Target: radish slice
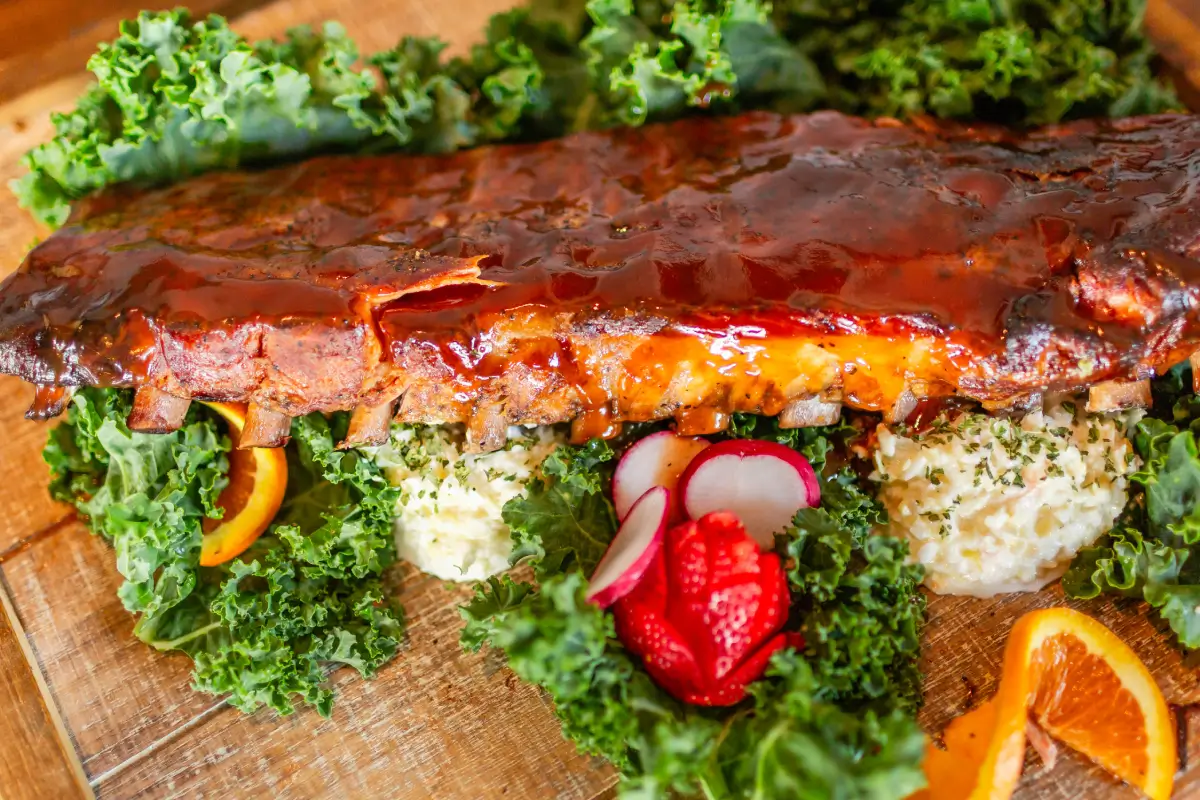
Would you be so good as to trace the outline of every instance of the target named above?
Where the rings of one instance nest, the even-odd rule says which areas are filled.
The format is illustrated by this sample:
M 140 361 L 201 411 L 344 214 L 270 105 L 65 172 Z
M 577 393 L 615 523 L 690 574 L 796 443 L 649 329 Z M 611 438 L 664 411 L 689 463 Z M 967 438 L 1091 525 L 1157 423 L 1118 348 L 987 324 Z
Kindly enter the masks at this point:
M 661 486 L 674 491 L 680 475 L 696 455 L 710 445 L 709 441 L 696 437 L 683 437 L 669 431 L 663 431 L 644 438 L 633 445 L 622 457 L 614 473 L 613 482 L 613 504 L 619 521 L 624 519 L 636 501 L 654 486 Z
M 605 609 L 631 591 L 644 574 L 661 547 L 671 504 L 670 491 L 663 487 L 653 487 L 634 503 L 592 576 L 587 593 L 587 600 Z
M 803 456 L 783 444 L 754 440 L 728 440 L 713 445 L 698 455 L 683 473 L 679 483 L 685 510 L 690 518 L 697 519 L 710 512 L 721 510 L 731 511 L 740 519 L 749 534 L 765 549 L 774 548 L 774 535 L 783 531 L 799 509 L 819 505 L 820 488 L 813 468 Z

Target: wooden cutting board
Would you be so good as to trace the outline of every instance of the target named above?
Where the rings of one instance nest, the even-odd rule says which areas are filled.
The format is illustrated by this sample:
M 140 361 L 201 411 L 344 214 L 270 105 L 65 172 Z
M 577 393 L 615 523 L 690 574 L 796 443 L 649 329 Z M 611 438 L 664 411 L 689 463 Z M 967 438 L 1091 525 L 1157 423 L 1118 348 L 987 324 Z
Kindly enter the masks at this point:
M 14 378 L 0 380 L 0 798 L 258 797 L 551 798 L 582 800 L 611 796 L 617 776 L 607 764 L 578 755 L 562 737 L 546 697 L 516 679 L 494 655 L 463 655 L 458 646 L 458 605 L 468 592 L 400 567 L 389 578 L 409 617 L 408 642 L 401 655 L 371 682 L 345 671 L 337 673 L 338 699 L 332 720 L 305 710 L 285 719 L 264 711 L 250 717 L 188 687 L 188 658 L 155 653 L 131 637 L 132 620 L 115 597 L 118 580 L 110 550 L 46 494 L 47 473 L 39 454 L 49 426 L 22 419 L 33 392 Z M 111 38 L 115 22 L 150 4 L 131 0 L 45 0 L 9 0 L 0 7 L 0 182 L 17 176 L 19 154 L 52 134 L 47 112 L 69 107 L 87 81 L 81 68 L 97 40 Z M 1018 615 L 1030 609 L 1064 603 L 1060 589 L 990 600 L 933 597 L 924 646 L 927 703 L 920 720 L 932 732 L 994 690 L 1005 636 Z M 459 49 L 469 44 L 488 14 L 509 4 L 507 0 L 307 0 L 263 4 L 248 0 L 192 0 L 194 10 L 224 12 L 252 39 L 276 34 L 289 25 L 340 19 L 367 52 L 391 45 L 401 34 L 439 34 Z M 1175 796 L 1200 798 L 1200 710 L 1200 671 L 1185 664 L 1137 603 L 1072 603 L 1115 629 L 1152 668 L 1170 702 L 1177 705 L 1187 745 Z M 1200 0 L 1152 0 L 1146 21 L 1182 82 L 1200 88 Z M 1031 757 L 1018 795 L 1023 798 L 1121 798 L 1135 795 L 1069 754 L 1049 774 Z M 6 192 L 0 190 L 0 276 L 14 268 L 39 231 Z

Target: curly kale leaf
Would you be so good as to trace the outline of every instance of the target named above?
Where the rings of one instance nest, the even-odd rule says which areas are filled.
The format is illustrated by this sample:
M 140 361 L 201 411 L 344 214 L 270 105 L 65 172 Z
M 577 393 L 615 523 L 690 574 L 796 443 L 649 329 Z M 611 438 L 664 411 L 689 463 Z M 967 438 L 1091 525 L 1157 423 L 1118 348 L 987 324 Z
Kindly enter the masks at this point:
M 921 763 L 924 756 L 925 738 L 906 708 L 852 709 L 829 701 L 818 662 L 789 649 L 775 655 L 765 680 L 751 686 L 755 707 L 736 719 L 719 751 L 724 780 L 732 797 L 792 797 L 814 800 L 835 797 L 852 797 L 876 800 L 906 797 L 926 785 Z
M 306 575 L 347 580 L 375 575 L 395 560 L 392 518 L 399 491 L 388 483 L 380 467 L 358 450 L 336 450 L 335 443 L 345 437 L 348 424 L 348 414 L 335 415 L 331 422 L 317 413 L 294 419 L 292 431 L 295 448 L 289 448 L 289 487 L 276 521 L 275 535 L 288 545 Z
M 199 566 L 203 518 L 219 515 L 214 503 L 227 482 L 229 442 L 217 417 L 195 403 L 183 427 L 170 434 L 144 435 L 129 431 L 124 422 L 129 410 L 129 392 L 83 388 L 73 399 L 66 423 L 54 429 L 44 454 L 53 474 L 52 491 L 57 498 L 75 504 L 94 530 L 112 543 L 124 582 L 118 593 L 128 609 L 139 615 L 134 634 L 159 650 L 182 650 L 194 659 L 194 683 L 197 689 L 228 697 L 232 704 L 248 712 L 264 704 L 282 713 L 293 712 L 296 695 L 328 716 L 333 697 L 325 676 L 330 667 L 347 664 L 368 677 L 395 654 L 402 631 L 401 613 L 385 601 L 379 573 L 394 560 L 390 511 L 395 495 L 376 466 L 353 451 L 335 451 L 335 428 L 345 429 L 344 414 L 331 421 L 315 414 L 293 422 L 295 445 L 289 448 L 289 484 L 279 524 L 238 559 L 216 567 Z
M 1194 431 L 1151 416 L 1138 423 L 1133 443 L 1144 463 L 1130 478 L 1141 489 L 1112 530 L 1096 544 L 1081 551 L 1063 579 L 1064 590 L 1072 597 L 1092 598 L 1106 591 L 1145 599 L 1167 622 L 1185 648 L 1200 648 L 1200 521 L 1200 456 Z M 1195 397 L 1181 394 L 1177 400 L 1171 415 L 1178 424 L 1187 425 L 1194 420 Z
M 465 59 L 441 60 L 442 44 L 434 39 L 405 38 L 393 49 L 372 55 L 367 62 L 379 70 L 382 80 L 360 66 L 358 49 L 338 23 L 326 23 L 319 31 L 296 27 L 282 40 L 252 44 L 232 31 L 225 19 L 215 15 L 194 21 L 185 9 L 166 12 L 146 12 L 121 24 L 119 37 L 101 47 L 87 63 L 96 80 L 71 112 L 54 116 L 56 137 L 28 152 L 22 161 L 28 172 L 12 185 L 20 201 L 45 223 L 61 226 L 69 213 L 70 202 L 108 184 L 132 180 L 160 182 L 205 171 L 332 150 L 373 150 L 398 147 L 417 151 L 447 151 L 516 134 L 519 121 L 542 82 L 541 68 L 528 46 L 494 22 L 488 40 Z
M 707 709 L 679 703 L 657 686 L 614 636 L 612 618 L 585 600 L 586 580 L 577 570 L 543 580 L 539 591 L 507 579 L 482 584 L 463 613 L 467 621 L 463 642 L 474 650 L 484 643 L 503 650 L 514 673 L 549 692 L 566 734 L 582 752 L 606 757 L 623 772 L 622 797 L 653 798 L 672 794 L 718 798 L 763 797 L 833 797 L 900 798 L 924 784 L 920 764 L 925 740 L 914 721 L 901 708 L 845 710 L 829 698 L 810 660 L 791 650 L 776 654 L 766 679 L 754 685 L 751 700 L 735 709 Z
M 1132 115 L 1180 107 L 1168 82 L 1154 73 L 1152 49 L 1140 28 L 1146 0 L 1066 2 L 1059 0 L 1025 0 L 1010 3 L 921 0 L 902 3 L 878 0 L 848 4 L 817 3 L 812 0 L 783 0 L 774 3 L 774 18 L 788 40 L 796 37 L 827 79 L 830 105 L 857 113 L 902 116 L 921 113 L 942 117 L 968 118 L 1014 124 L 1045 124 L 1071 117 Z
M 636 12 L 632 0 L 593 0 L 585 5 L 593 26 L 580 43 L 596 93 L 592 117 L 578 120 L 575 127 L 593 127 L 597 124 L 640 124 L 648 120 L 678 117 L 690 108 L 731 108 L 729 101 L 736 95 L 745 102 L 777 103 L 798 108 L 810 108 L 824 93 L 823 81 L 811 61 L 793 44 L 786 41 L 771 23 L 767 4 L 743 0 L 709 3 L 691 0 L 670 4 L 638 3 Z
M 589 574 L 603 555 L 616 530 L 616 516 L 608 497 L 615 452 L 607 442 L 596 439 L 583 446 L 561 446 L 548 456 L 540 467 L 542 475 L 531 480 L 524 493 L 507 502 L 502 511 L 503 521 L 510 527 L 513 540 L 512 563 L 527 561 L 532 564 L 538 579 L 572 569 L 580 569 Z
M 885 518 L 881 507 L 857 487 L 849 475 L 842 472 L 832 491 L 826 490 L 821 507 L 799 511 L 786 535 L 789 580 L 794 593 L 793 614 L 799 617 L 807 654 L 819 681 L 821 696 L 854 706 L 860 704 L 915 711 L 921 702 L 921 674 L 917 664 L 926 600 L 918 589 L 924 573 L 920 564 L 906 564 L 907 542 L 870 533 L 872 526 Z
M 184 600 L 196 586 L 202 533 L 201 522 L 207 516 L 216 516 L 213 503 L 227 482 L 229 440 L 211 419 L 193 409 L 181 428 L 170 434 L 143 434 L 131 431 L 124 422 L 129 409 L 128 398 L 110 390 L 83 388 L 73 397 L 66 423 L 52 431 L 44 456 L 52 471 L 51 495 L 75 505 L 93 529 L 112 543 L 123 582 L 117 593 L 130 612 L 156 615 Z
M 496 141 L 539 138 L 614 125 L 635 125 L 696 112 L 727 112 L 756 107 L 795 112 L 826 106 L 869 116 L 927 114 L 1029 125 L 1098 114 L 1121 116 L 1179 107 L 1170 87 L 1153 71 L 1153 53 L 1140 27 L 1145 0 L 971 2 L 867 0 L 847 5 L 790 0 L 534 0 L 527 6 L 493 16 L 481 41 L 465 56 L 445 60 L 440 40 L 407 36 L 391 49 L 364 57 L 338 24 L 289 30 L 282 41 L 247 42 L 216 14 L 196 21 L 185 11 L 145 12 L 121 25 L 117 39 L 101 46 L 87 64 L 96 79 L 72 111 L 54 116 L 55 138 L 25 154 L 26 173 L 12 185 L 22 204 L 51 226 L 65 222 L 72 201 L 113 182 L 166 182 L 203 171 L 292 158 L 330 150 L 444 152 Z

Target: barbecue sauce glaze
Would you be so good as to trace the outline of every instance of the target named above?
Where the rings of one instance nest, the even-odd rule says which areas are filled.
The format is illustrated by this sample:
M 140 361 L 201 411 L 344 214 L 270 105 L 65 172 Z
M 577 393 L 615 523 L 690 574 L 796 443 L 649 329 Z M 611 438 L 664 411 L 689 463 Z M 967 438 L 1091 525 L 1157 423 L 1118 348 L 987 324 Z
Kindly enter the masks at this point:
M 69 223 L 38 246 L 0 290 L 0 369 L 41 384 L 153 385 L 186 396 L 255 401 L 295 414 L 404 397 L 401 418 L 428 421 L 490 413 L 506 422 L 552 422 L 576 416 L 577 436 L 613 434 L 618 420 L 676 417 L 688 433 L 719 429 L 733 410 L 776 414 L 793 398 L 821 395 L 884 412 L 906 391 L 921 396 L 960 394 L 996 402 L 1048 388 L 1078 388 L 1101 379 L 1138 379 L 1173 364 L 1193 348 L 1200 248 L 1200 118 L 1177 116 L 1081 123 L 1020 135 L 991 128 L 866 122 L 832 113 L 788 117 L 760 113 L 729 119 L 697 119 L 440 156 L 323 157 L 270 170 L 210 174 L 161 189 L 115 187 L 79 203 Z M 517 385 L 559 399 L 512 398 Z

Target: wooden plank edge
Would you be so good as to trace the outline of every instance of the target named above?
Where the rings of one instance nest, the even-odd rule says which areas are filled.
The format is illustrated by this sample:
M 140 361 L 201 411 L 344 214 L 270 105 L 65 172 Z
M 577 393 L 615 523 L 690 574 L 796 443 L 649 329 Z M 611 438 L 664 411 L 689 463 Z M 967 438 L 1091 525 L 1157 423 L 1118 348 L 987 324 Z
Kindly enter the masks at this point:
M 0 616 L 1 635 L 11 635 L 17 644 L 24 662 L 24 676 L 18 674 L 21 664 L 3 663 L 5 678 L 28 681 L 25 690 L 33 692 L 40 701 L 41 711 L 53 731 L 49 734 L 25 728 L 26 738 L 58 753 L 57 764 L 52 766 L 50 758 L 46 758 L 40 766 L 46 771 L 41 774 L 22 774 L 17 772 L 25 762 L 7 758 L 0 760 L 0 799 L 11 800 L 26 797 L 35 798 L 52 796 L 43 787 L 52 781 L 60 792 L 64 784 L 78 789 L 72 796 L 91 800 L 95 797 L 73 739 L 64 721 L 10 598 L 7 583 L 0 575 L 0 606 L 4 612 Z M 21 724 L 21 716 L 6 709 L 5 718 L 15 724 Z M 59 793 L 57 797 L 68 800 Z M 70 773 L 64 777 L 62 771 Z

